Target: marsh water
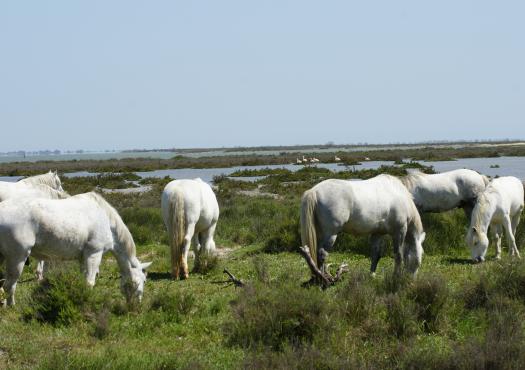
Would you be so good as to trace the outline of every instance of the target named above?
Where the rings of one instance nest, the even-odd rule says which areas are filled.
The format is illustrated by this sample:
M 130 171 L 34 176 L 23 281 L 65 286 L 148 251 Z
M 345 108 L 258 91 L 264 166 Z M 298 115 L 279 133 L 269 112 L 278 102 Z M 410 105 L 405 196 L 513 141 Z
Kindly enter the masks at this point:
M 514 176 L 523 180 L 525 179 L 525 157 L 499 157 L 495 158 L 465 158 L 452 161 L 445 161 L 419 162 L 425 165 L 433 166 L 437 172 L 443 172 L 455 169 L 464 168 L 471 169 L 492 177 L 497 176 Z M 290 164 L 286 165 L 274 165 L 242 166 L 223 168 L 214 168 L 194 169 L 190 168 L 182 169 L 167 169 L 144 172 L 136 172 L 136 174 L 143 178 L 154 177 L 163 177 L 168 176 L 174 179 L 193 178 L 199 177 L 205 181 L 210 183 L 213 181 L 213 177 L 222 175 L 227 176 L 238 170 L 248 170 L 285 168 L 291 171 L 296 171 L 302 168 L 302 165 Z M 338 171 L 368 169 L 374 169 L 378 168 L 382 165 L 394 165 L 393 161 L 365 161 L 359 165 L 347 166 L 335 163 L 320 163 L 315 166 L 320 167 L 327 168 L 333 171 Z M 66 173 L 62 175 L 68 177 L 89 176 L 94 176 L 98 174 L 84 171 L 79 172 Z M 16 181 L 22 177 L 19 176 L 0 176 L 0 181 Z M 254 181 L 261 178 L 259 175 L 252 177 L 239 178 L 246 181 Z

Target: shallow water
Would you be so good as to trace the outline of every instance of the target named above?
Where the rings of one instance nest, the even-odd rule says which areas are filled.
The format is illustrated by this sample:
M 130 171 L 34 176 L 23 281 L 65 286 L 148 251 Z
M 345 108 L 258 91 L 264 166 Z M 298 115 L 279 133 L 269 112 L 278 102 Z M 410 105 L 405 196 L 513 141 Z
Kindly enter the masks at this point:
M 445 161 L 419 162 L 425 165 L 429 165 L 433 166 L 437 172 L 443 172 L 455 169 L 468 168 L 492 177 L 497 176 L 515 176 L 522 180 L 525 179 L 525 157 L 498 157 L 496 158 L 471 158 L 459 159 L 455 161 Z M 242 166 L 225 168 L 185 169 L 167 169 L 144 172 L 136 172 L 136 174 L 144 178 L 155 177 L 163 177 L 168 176 L 174 179 L 190 179 L 199 177 L 204 181 L 212 184 L 214 176 L 228 176 L 235 171 L 249 169 L 253 170 L 269 168 L 270 169 L 283 168 L 293 171 L 297 171 L 305 166 L 293 164 L 286 165 L 274 165 Z M 366 169 L 376 169 L 383 165 L 392 165 L 393 161 L 366 161 L 361 164 L 353 166 L 346 166 L 335 163 L 320 163 L 316 165 L 318 167 L 327 168 L 333 171 L 355 170 Z M 62 174 L 67 177 L 94 176 L 98 174 L 85 171 L 80 171 Z M 8 177 L 10 176 L 2 176 L 0 181 L 16 181 L 21 178 L 20 176 Z M 254 177 L 245 177 L 236 179 L 248 181 L 255 181 L 261 177 L 256 176 Z M 494 168 L 497 164 L 500 168 Z

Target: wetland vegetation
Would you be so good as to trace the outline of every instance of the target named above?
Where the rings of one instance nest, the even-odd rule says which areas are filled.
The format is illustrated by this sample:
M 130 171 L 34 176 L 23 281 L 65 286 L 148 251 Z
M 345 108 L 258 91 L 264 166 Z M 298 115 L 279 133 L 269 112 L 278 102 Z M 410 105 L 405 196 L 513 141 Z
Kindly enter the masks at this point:
M 470 264 L 464 240 L 466 220 L 462 210 L 422 215 L 427 236 L 422 267 L 416 280 L 393 278 L 391 248 L 387 239 L 376 279 L 369 277 L 368 238 L 340 235 L 328 262 L 348 262 L 350 270 L 341 283 L 324 291 L 314 287 L 302 288 L 301 283 L 309 279 L 309 270 L 296 250 L 300 246 L 299 225 L 299 205 L 302 192 L 325 178 L 366 179 L 383 172 L 402 177 L 413 164 L 404 162 L 399 165 L 371 170 L 333 172 L 325 168 L 307 167 L 297 171 L 275 170 L 244 171 L 213 181 L 221 211 L 216 236 L 221 258 L 198 265 L 187 281 L 171 281 L 167 237 L 160 212 L 160 195 L 169 178 L 139 179 L 128 173 L 62 179 L 64 188 L 72 194 L 103 188 L 120 188 L 142 184 L 151 185 L 151 190 L 133 194 L 111 193 L 103 195 L 119 211 L 134 237 L 140 260 L 152 260 L 142 304 L 128 307 L 119 291 L 118 267 L 113 256 L 105 256 L 95 288 L 87 289 L 75 263 L 52 263 L 44 281 L 40 284 L 33 280 L 34 261 L 26 269 L 18 288 L 17 307 L 0 310 L 0 368 L 75 369 L 182 369 L 186 368 L 313 369 L 368 368 L 421 369 L 522 368 L 525 358 L 525 262 L 511 260 L 505 253 L 501 261 L 493 260 L 494 248 L 489 249 L 489 261 L 479 265 Z M 246 288 L 237 288 L 225 284 L 224 267 L 246 283 Z M 86 167 L 80 162 L 76 170 L 124 172 L 122 168 L 108 162 L 108 167 Z M 42 163 L 17 168 L 20 173 L 43 172 Z M 525 241 L 524 226 L 519 226 L 517 236 L 518 248 L 522 249 Z M 128 168 L 153 165 L 149 160 L 135 160 Z M 253 182 L 236 180 L 235 176 L 265 176 Z M 296 155 L 284 156 L 264 156 L 265 160 L 291 160 Z M 241 159 L 221 158 L 224 166 Z M 355 153 L 341 153 L 349 162 Z M 437 150 L 439 155 L 452 156 L 451 152 Z M 167 160 L 172 169 L 172 164 L 187 158 Z M 412 156 L 398 153 L 397 160 Z M 374 159 L 386 159 L 380 151 Z M 431 167 L 423 167 L 424 172 L 433 172 Z

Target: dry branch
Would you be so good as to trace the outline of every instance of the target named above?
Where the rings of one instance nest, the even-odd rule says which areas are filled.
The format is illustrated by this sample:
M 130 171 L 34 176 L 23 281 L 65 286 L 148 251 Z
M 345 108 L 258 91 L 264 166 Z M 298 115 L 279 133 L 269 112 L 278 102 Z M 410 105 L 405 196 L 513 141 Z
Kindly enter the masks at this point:
M 320 285 L 324 288 L 326 288 L 338 282 L 341 278 L 344 273 L 349 271 L 347 264 L 343 263 L 338 268 L 335 277 L 326 271 L 321 271 L 314 262 L 309 250 L 308 246 L 299 247 L 299 251 L 305 260 L 312 274 L 312 278 L 308 281 L 303 284 L 304 286 L 315 285 L 313 284 Z
M 224 281 L 216 281 L 213 283 L 222 284 L 235 285 L 235 287 L 244 287 L 245 285 L 245 283 L 241 281 L 241 280 L 237 278 L 226 269 L 225 268 L 223 272 L 228 275 L 228 279 Z

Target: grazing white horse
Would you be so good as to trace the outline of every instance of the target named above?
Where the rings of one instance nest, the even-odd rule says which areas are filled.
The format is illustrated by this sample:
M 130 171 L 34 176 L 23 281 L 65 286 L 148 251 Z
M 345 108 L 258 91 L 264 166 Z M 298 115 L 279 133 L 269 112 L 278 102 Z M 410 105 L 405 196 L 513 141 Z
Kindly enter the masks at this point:
M 425 212 L 444 212 L 459 207 L 463 208 L 469 220 L 473 208 L 477 198 L 485 189 L 490 180 L 487 177 L 468 169 L 460 169 L 436 174 L 426 174 L 419 171 L 415 171 L 400 179 L 413 196 L 414 202 L 420 211 Z
M 128 302 L 134 298 L 141 300 L 146 276 L 143 271 L 150 263 L 141 264 L 136 256 L 135 245 L 131 234 L 115 209 L 98 194 L 91 192 L 70 197 L 62 200 L 48 199 L 32 199 L 26 200 L 10 199 L 0 203 L 0 262 L 6 261 L 7 272 L 4 286 L 7 292 L 7 302 L 10 306 L 15 304 L 14 296 L 17 282 L 21 274 L 26 260 L 30 254 L 39 259 L 80 260 L 88 284 L 93 287 L 103 253 L 111 251 L 115 256 L 121 272 L 121 288 Z
M 380 175 L 371 179 L 362 181 L 354 181 L 331 179 L 323 181 L 304 193 L 301 204 L 301 229 L 302 245 L 308 245 L 313 259 L 319 267 L 323 268 L 326 256 L 326 251 L 332 248 L 338 233 L 342 231 L 358 235 L 371 235 L 372 253 L 371 273 L 375 273 L 380 256 L 380 242 L 383 235 L 387 234 L 392 236 L 394 248 L 396 273 L 400 273 L 402 260 L 410 272 L 415 274 L 420 266 L 423 252 L 422 245 L 425 235 L 419 214 L 410 194 L 398 178 L 388 175 Z
M 199 178 L 172 181 L 165 186 L 161 199 L 161 204 L 163 219 L 168 232 L 171 252 L 172 276 L 175 279 L 179 278 L 184 279 L 189 277 L 187 258 L 192 239 L 197 250 L 196 259 L 203 253 L 212 253 L 216 250 L 213 238 L 219 214 L 219 207 L 214 193 L 210 186 Z
M 25 178 L 15 183 L 7 182 L 0 182 L 0 202 L 13 198 L 27 199 L 36 198 L 61 199 L 69 197 L 69 195 L 63 190 L 60 179 L 56 171 L 49 171 L 48 173 Z M 43 280 L 44 261 L 39 261 L 36 270 L 36 275 L 38 280 Z
M 499 259 L 501 255 L 501 240 L 502 228 L 505 232 L 509 247 L 509 253 L 519 258 L 520 254 L 517 248 L 515 240 L 515 235 L 516 231 L 524 205 L 524 188 L 522 182 L 518 179 L 511 176 L 493 179 L 482 194 L 478 198 L 472 214 L 472 218 L 466 238 L 467 244 L 471 250 L 471 255 L 474 262 L 484 262 L 489 243 L 487 235 L 489 225 L 496 239 L 496 258 Z

